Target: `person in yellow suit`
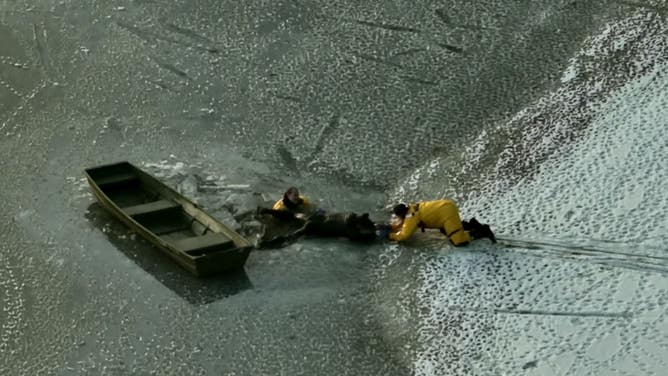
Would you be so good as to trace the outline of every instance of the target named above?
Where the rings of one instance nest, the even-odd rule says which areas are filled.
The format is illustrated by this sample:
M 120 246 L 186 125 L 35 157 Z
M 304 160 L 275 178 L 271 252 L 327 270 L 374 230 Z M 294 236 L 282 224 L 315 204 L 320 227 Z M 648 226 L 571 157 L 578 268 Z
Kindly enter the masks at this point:
M 418 228 L 423 229 L 439 229 L 456 246 L 463 246 L 468 244 L 472 240 L 478 238 L 489 238 L 492 242 L 496 242 L 494 235 L 488 225 L 480 224 L 474 217 L 468 222 L 461 220 L 458 208 L 454 201 L 446 199 L 426 201 L 408 204 L 399 204 L 394 207 L 393 211 L 395 216 L 401 221 L 400 225 L 391 226 L 390 232 L 387 237 L 391 240 L 402 241 L 409 239 Z
M 275 203 L 271 209 L 275 211 L 288 212 L 299 218 L 303 218 L 311 214 L 315 211 L 315 207 L 307 197 L 300 195 L 298 188 L 294 187 L 290 187 L 284 194 L 282 198 Z

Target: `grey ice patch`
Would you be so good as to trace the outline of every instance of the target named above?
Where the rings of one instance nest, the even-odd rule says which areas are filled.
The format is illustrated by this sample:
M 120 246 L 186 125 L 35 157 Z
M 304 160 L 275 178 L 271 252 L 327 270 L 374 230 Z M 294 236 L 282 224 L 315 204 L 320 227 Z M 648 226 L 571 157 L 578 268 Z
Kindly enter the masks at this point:
M 19 212 L 19 213 L 14 216 L 14 220 L 18 222 L 24 222 L 26 221 L 33 216 L 36 212 L 34 209 L 26 209 Z
M 225 225 L 235 230 L 241 230 L 241 225 L 236 220 L 232 214 L 228 211 L 223 209 L 219 209 L 211 212 L 211 215 L 221 222 Z
M 195 175 L 189 175 L 177 185 L 177 191 L 183 195 L 191 199 L 192 200 L 196 200 L 198 191 L 198 183 L 197 179 Z

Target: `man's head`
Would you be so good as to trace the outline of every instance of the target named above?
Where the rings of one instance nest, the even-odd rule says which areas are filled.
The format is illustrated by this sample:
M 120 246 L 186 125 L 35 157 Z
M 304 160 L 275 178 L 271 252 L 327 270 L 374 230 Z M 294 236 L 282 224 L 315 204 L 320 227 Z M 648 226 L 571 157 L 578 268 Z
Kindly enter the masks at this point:
M 300 201 L 298 188 L 294 187 L 289 187 L 287 191 L 285 193 L 285 198 L 289 200 L 291 202 L 297 205 Z
M 393 211 L 394 214 L 402 219 L 405 218 L 409 210 L 408 206 L 406 204 L 402 203 L 394 206 Z

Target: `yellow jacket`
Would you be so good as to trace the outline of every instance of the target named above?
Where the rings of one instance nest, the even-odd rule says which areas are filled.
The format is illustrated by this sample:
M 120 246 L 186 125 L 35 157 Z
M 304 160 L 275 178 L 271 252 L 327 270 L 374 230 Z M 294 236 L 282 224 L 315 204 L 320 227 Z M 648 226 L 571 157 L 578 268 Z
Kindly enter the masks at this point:
M 393 218 L 390 222 L 390 226 L 391 230 L 392 233 L 400 231 L 403 225 L 403 219 L 399 217 L 395 217 L 393 214 Z
M 313 211 L 313 205 L 309 199 L 305 196 L 300 195 L 299 197 L 302 203 L 297 204 L 295 208 L 291 208 L 285 205 L 284 198 L 279 199 L 272 208 L 273 210 L 290 211 L 297 213 L 308 213 Z
M 443 200 L 428 201 L 410 204 L 409 209 L 400 231 L 389 234 L 391 240 L 402 241 L 409 239 L 418 227 L 434 229 L 441 229 L 455 246 L 467 244 L 471 239 L 468 233 L 463 228 L 458 208 L 452 200 L 443 199 Z

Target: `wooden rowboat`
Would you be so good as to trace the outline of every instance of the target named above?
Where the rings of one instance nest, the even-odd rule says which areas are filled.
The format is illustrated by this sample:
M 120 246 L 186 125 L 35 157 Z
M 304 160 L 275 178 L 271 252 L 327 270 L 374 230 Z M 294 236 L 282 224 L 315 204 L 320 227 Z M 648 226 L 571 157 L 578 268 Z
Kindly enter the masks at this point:
M 95 196 L 106 209 L 136 232 L 155 245 L 187 270 L 198 276 L 211 275 L 228 270 L 242 268 L 245 263 L 252 248 L 251 243 L 235 231 L 214 218 L 188 199 L 147 173 L 127 161 L 85 169 L 85 174 Z

